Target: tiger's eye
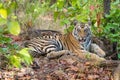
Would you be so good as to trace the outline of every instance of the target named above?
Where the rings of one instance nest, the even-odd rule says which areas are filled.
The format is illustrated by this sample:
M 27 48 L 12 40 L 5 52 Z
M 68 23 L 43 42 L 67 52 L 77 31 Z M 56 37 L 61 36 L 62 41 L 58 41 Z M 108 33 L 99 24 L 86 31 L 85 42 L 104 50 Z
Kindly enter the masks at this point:
M 80 29 L 77 29 L 78 32 L 80 32 Z
M 85 29 L 84 32 L 87 32 L 87 29 Z

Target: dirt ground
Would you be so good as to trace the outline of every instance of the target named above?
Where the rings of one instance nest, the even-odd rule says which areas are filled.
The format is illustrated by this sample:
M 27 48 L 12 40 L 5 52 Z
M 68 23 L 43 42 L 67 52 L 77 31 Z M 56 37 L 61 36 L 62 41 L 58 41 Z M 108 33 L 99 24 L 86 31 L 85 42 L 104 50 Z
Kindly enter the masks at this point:
M 5 70 L 1 70 L 0 73 L 0 79 L 3 80 L 113 80 L 113 69 L 114 71 L 113 67 L 103 66 L 101 66 L 91 65 L 88 61 L 84 60 L 81 59 L 76 56 L 67 55 L 63 55 L 65 56 L 62 56 L 56 59 L 48 59 L 42 56 L 39 58 L 35 58 L 35 63 L 29 67 L 24 67 L 20 69 L 16 68 Z

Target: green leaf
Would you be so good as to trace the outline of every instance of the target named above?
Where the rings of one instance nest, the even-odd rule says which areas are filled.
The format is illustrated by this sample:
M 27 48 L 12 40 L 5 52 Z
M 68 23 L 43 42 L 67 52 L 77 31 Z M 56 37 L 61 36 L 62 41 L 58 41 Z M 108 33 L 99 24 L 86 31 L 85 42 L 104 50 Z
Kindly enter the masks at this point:
M 9 8 L 8 6 L 7 11 L 8 15 L 13 14 L 15 10 L 17 7 L 17 5 L 15 1 L 13 1 L 9 4 Z
M 14 35 L 18 35 L 20 32 L 20 26 L 18 22 L 16 21 L 11 21 L 13 22 L 9 22 L 8 25 L 8 29 L 10 33 Z
M 54 19 L 56 22 L 57 17 L 58 19 L 59 12 L 55 11 L 57 12 L 54 12 Z
M 119 52 L 118 57 L 120 60 L 120 54 Z
M 65 33 L 72 32 L 72 31 L 74 28 L 75 27 L 71 26 L 64 30 Z
M 0 25 L 3 25 L 7 23 L 7 20 L 3 18 L 0 18 Z
M 2 2 L 1 4 L 0 2 L 0 9 L 3 5 Z
M 0 36 L 0 44 L 9 43 L 13 40 L 12 39 L 8 37 Z
M 113 5 L 116 5 L 120 3 L 120 1 L 119 0 L 115 0 L 113 3 Z
M 28 52 L 28 48 L 25 48 L 21 50 L 20 49 L 19 53 L 21 57 L 27 64 L 28 65 L 32 63 L 32 58 Z
M 13 46 L 15 49 L 19 49 L 19 48 L 18 44 L 13 44 Z
M 69 24 L 71 22 L 67 19 L 63 19 L 62 21 L 61 19 L 61 25 Z
M 18 67 L 20 68 L 21 66 L 20 58 L 19 57 L 15 55 L 12 55 L 8 57 L 10 61 L 10 62 L 13 66 Z
M 57 3 L 57 5 L 59 9 L 63 8 L 64 4 L 64 0 L 58 0 Z
M 9 48 L 8 47 L 6 48 L 0 48 L 0 52 L 4 53 L 2 54 L 8 53 Z

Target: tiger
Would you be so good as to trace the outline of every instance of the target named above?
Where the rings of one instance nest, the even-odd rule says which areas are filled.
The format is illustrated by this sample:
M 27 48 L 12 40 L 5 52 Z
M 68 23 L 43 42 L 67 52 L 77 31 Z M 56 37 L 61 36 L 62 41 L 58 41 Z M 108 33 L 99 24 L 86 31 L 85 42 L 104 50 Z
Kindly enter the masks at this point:
M 59 51 L 66 50 L 70 51 L 70 52 L 74 53 L 82 58 L 83 58 L 87 57 L 82 53 L 83 51 L 87 53 L 89 53 L 92 42 L 92 38 L 91 27 L 90 22 L 86 23 L 75 21 L 73 23 L 74 28 L 72 32 L 68 32 L 67 34 L 57 35 L 53 35 L 50 37 L 46 37 L 42 36 L 35 38 L 34 38 L 30 40 L 25 43 L 25 47 L 28 47 L 30 49 L 31 53 L 36 53 L 38 55 L 44 55 L 48 54 L 48 56 L 51 52 L 55 52 L 54 53 Z M 104 50 L 102 54 L 101 52 L 100 55 L 92 54 L 88 54 L 92 57 L 95 57 L 96 59 L 100 57 L 104 57 L 105 55 Z

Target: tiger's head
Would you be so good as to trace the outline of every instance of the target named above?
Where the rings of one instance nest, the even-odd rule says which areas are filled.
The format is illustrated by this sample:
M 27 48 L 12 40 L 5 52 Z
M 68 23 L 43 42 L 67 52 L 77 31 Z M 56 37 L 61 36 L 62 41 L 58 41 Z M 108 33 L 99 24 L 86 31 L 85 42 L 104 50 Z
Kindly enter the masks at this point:
M 87 49 L 87 46 L 88 48 L 91 43 L 91 34 L 92 36 L 91 31 L 90 27 L 91 28 L 90 22 L 86 23 L 78 22 L 79 21 L 75 21 L 73 22 L 74 28 L 72 33 L 74 37 L 78 40 L 80 44 L 82 44 L 85 49 Z

